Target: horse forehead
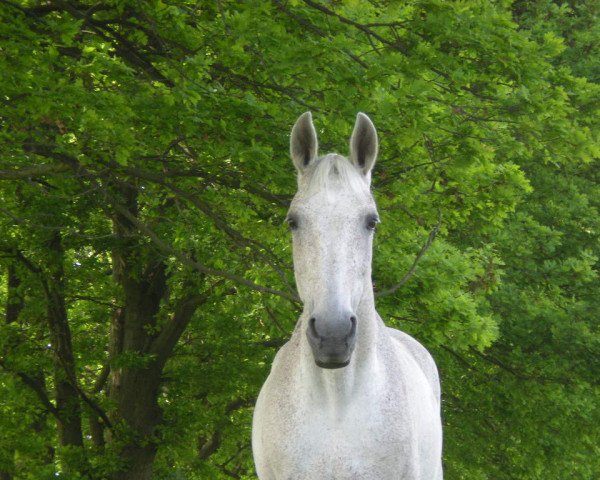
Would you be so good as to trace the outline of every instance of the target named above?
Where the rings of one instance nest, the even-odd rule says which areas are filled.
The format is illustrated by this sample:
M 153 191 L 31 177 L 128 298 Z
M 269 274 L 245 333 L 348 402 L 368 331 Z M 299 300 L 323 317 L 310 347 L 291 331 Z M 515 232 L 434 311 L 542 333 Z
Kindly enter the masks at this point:
M 330 219 L 339 216 L 341 217 L 375 209 L 375 202 L 369 191 L 354 189 L 339 182 L 334 182 L 326 188 L 316 191 L 312 189 L 300 189 L 297 193 L 292 202 L 291 209 L 299 210 L 308 215 Z
M 340 217 L 350 216 L 370 206 L 370 203 L 351 195 L 346 195 L 334 196 L 330 194 L 324 194 L 322 195 L 314 195 L 305 199 L 300 199 L 293 204 L 293 208 L 308 217 L 315 220 L 320 218 L 326 220 L 331 220 Z

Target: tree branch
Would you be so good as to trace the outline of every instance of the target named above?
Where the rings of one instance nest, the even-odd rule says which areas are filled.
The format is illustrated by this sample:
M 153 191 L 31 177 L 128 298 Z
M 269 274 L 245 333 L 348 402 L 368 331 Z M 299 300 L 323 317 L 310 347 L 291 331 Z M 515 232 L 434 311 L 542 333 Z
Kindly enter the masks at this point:
M 279 276 L 282 281 L 289 287 L 286 275 L 279 265 L 281 261 L 270 249 L 256 240 L 247 238 L 232 227 L 215 213 L 214 208 L 207 204 L 198 196 L 194 196 L 170 183 L 165 181 L 162 175 L 136 168 L 125 168 L 126 172 L 138 178 L 143 178 L 159 184 L 167 188 L 180 197 L 186 200 L 193 205 L 210 218 L 216 227 L 221 230 L 227 235 L 236 243 L 242 247 L 250 247 L 260 261 L 267 263 L 272 266 Z
M 60 6 L 73 17 L 81 20 L 100 36 L 112 44 L 121 59 L 130 64 L 140 68 L 152 79 L 159 81 L 172 88 L 175 84 L 172 80 L 168 78 L 147 58 L 130 42 L 118 32 L 99 22 L 94 20 L 88 13 L 78 10 L 78 5 L 73 5 L 68 2 L 59 2 Z
M 196 166 L 194 168 L 184 171 L 180 171 L 168 170 L 164 172 L 165 176 L 196 176 L 209 179 L 221 185 L 237 189 L 242 188 L 263 198 L 268 201 L 274 202 L 282 206 L 287 206 L 291 200 L 291 197 L 280 195 L 276 195 L 270 192 L 257 188 L 250 183 L 242 181 L 242 175 L 238 172 L 227 171 L 224 177 L 211 175 L 207 172 Z M 176 145 L 189 159 L 193 160 L 196 165 L 202 164 L 202 160 L 197 152 L 183 141 L 179 141 Z
M 493 364 L 510 373 L 517 378 L 524 380 L 528 380 L 538 382 L 543 384 L 548 383 L 553 383 L 563 385 L 571 385 L 572 383 L 571 379 L 567 378 L 554 377 L 538 376 L 526 373 L 487 353 L 483 353 L 472 347 L 471 347 L 470 351 L 474 354 L 486 361 Z
M 17 169 L 12 169 L 0 170 L 0 180 L 16 180 L 29 179 L 33 177 L 41 176 L 68 171 L 69 167 L 63 164 L 42 164 L 40 165 L 30 166 Z
M 198 307 L 207 301 L 217 285 L 221 284 L 225 281 L 221 278 L 200 294 L 191 294 L 183 298 L 176 306 L 170 321 L 164 326 L 158 335 L 152 342 L 149 351 L 156 354 L 158 361 L 164 363 L 171 354 L 172 350 L 192 318 Z
M 474 367 L 465 359 L 455 351 L 446 345 L 440 344 L 440 347 L 447 351 L 448 352 L 462 365 L 469 370 L 474 370 Z
M 282 297 L 287 299 L 294 303 L 301 301 L 297 295 L 257 284 L 241 276 L 225 271 L 208 267 L 198 262 L 186 254 L 175 249 L 170 245 L 158 237 L 158 235 L 125 208 L 117 203 L 113 203 L 113 208 L 122 215 L 129 221 L 140 231 L 148 236 L 153 242 L 163 253 L 175 256 L 180 261 L 184 264 L 200 272 L 205 274 L 230 280 L 262 293 L 268 293 Z
M 294 303 L 299 303 L 300 299 L 296 294 L 271 288 L 257 284 L 245 278 L 235 274 L 221 270 L 215 269 L 201 264 L 186 254 L 175 249 L 170 245 L 162 240 L 146 225 L 120 204 L 116 202 L 112 202 L 113 208 L 127 219 L 140 231 L 147 235 L 153 242 L 157 246 L 165 253 L 174 256 L 184 264 L 200 272 L 205 274 L 227 279 L 246 286 L 256 291 L 273 294 L 289 300 Z M 67 155 L 55 152 L 50 148 L 37 148 L 35 153 L 59 159 L 78 173 L 83 173 L 93 178 L 95 175 L 80 165 L 76 159 Z
M 221 435 L 219 431 L 215 431 L 209 438 L 203 437 L 199 438 L 198 442 L 199 448 L 198 455 L 199 459 L 203 460 L 207 459 L 219 449 L 221 445 Z
M 429 234 L 425 243 L 417 254 L 410 268 L 397 284 L 393 285 L 393 286 L 376 293 L 377 297 L 391 294 L 395 292 L 406 283 L 415 272 L 420 259 L 424 256 L 436 237 L 441 227 L 441 213 L 437 223 Z
M 200 437 L 198 443 L 199 448 L 198 455 L 199 459 L 206 460 L 220 448 L 222 439 L 221 436 L 220 429 L 224 427 L 227 422 L 230 415 L 237 410 L 253 406 L 256 402 L 256 398 L 238 398 L 228 403 L 225 408 L 225 414 L 223 418 L 219 423 L 216 430 L 208 437 Z
M 214 72 L 218 72 L 225 75 L 231 82 L 239 86 L 252 86 L 256 92 L 259 93 L 263 90 L 271 90 L 282 94 L 309 109 L 313 111 L 320 111 L 318 106 L 309 104 L 296 96 L 295 87 L 288 87 L 282 86 L 272 83 L 267 83 L 259 82 L 247 76 L 234 72 L 227 66 L 217 63 L 212 63 L 211 68 Z M 217 78 L 214 74 L 212 78 Z
M 75 378 L 71 378 L 70 382 L 77 392 L 81 398 L 102 420 L 107 428 L 112 431 L 113 430 L 113 426 L 106 413 L 98 404 L 95 400 L 88 396 L 78 384 Z
M 47 411 L 51 413 L 54 416 L 58 418 L 58 411 L 54 405 L 51 402 L 45 389 L 42 385 L 33 378 L 23 372 L 15 371 L 7 367 L 6 363 L 0 359 L 0 365 L 4 370 L 13 374 L 19 377 L 23 383 L 29 387 L 37 396 L 40 401 Z
M 283 2 L 277 0 L 273 0 L 277 8 L 301 25 L 305 28 L 309 30 L 323 38 L 330 38 L 330 35 L 309 21 L 302 17 L 292 12 Z M 342 52 L 350 57 L 354 61 L 359 64 L 362 68 L 369 69 L 369 65 L 357 56 L 351 52 L 347 50 L 342 50 Z
M 341 15 L 334 11 L 329 9 L 325 6 L 311 0 L 304 0 L 304 3 L 319 11 L 329 16 L 332 16 L 336 18 L 342 23 L 353 26 L 367 35 L 376 39 L 385 45 L 391 46 L 403 53 L 407 54 L 407 48 L 398 42 L 394 43 L 383 37 L 369 27 Z

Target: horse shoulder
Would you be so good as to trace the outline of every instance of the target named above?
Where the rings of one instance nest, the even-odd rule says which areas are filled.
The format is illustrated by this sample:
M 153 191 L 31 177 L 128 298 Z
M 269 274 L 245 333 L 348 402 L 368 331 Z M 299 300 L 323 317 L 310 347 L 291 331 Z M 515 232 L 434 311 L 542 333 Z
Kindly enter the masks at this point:
M 257 403 L 257 409 L 260 415 L 268 411 L 271 416 L 274 412 L 270 409 L 277 407 L 276 412 L 290 408 L 291 399 L 289 395 L 290 388 L 294 388 L 296 378 L 292 373 L 297 367 L 298 344 L 299 340 L 294 333 L 291 339 L 282 346 L 277 352 L 271 365 L 270 372 L 260 391 Z
M 272 363 L 270 372 L 259 393 L 254 410 L 252 434 L 252 447 L 256 470 L 259 478 L 267 480 L 275 479 L 274 465 L 279 459 L 277 446 L 281 446 L 289 429 L 287 425 L 291 417 L 290 413 L 293 407 L 289 392 L 293 377 L 289 373 L 292 367 L 293 348 L 295 343 L 292 338 L 278 350 Z
M 429 383 L 438 402 L 440 401 L 440 381 L 437 367 L 433 358 L 429 352 L 424 346 L 411 336 L 399 330 L 388 327 L 386 327 L 391 337 L 407 350 L 412 356 L 423 372 Z

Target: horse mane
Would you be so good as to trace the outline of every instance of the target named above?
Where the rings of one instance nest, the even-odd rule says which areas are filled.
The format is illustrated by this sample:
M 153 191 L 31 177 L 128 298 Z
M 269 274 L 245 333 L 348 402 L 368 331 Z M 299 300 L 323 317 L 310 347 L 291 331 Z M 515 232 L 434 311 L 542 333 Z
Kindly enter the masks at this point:
M 305 192 L 310 196 L 321 191 L 331 191 L 334 187 L 339 188 L 340 187 L 347 188 L 356 193 L 369 196 L 370 192 L 369 182 L 366 181 L 362 171 L 346 158 L 338 154 L 331 153 L 317 159 L 307 170 L 303 176 L 307 180 Z

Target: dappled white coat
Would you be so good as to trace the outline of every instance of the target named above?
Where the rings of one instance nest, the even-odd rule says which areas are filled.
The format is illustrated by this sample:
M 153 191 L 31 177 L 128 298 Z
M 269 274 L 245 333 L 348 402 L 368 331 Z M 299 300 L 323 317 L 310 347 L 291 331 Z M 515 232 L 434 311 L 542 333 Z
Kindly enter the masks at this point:
M 296 280 L 304 309 L 290 341 L 280 349 L 258 398 L 254 414 L 252 443 L 257 472 L 260 480 L 317 480 L 321 479 L 402 480 L 439 480 L 443 477 L 441 463 L 442 435 L 440 416 L 440 389 L 436 366 L 427 350 L 406 333 L 386 327 L 375 310 L 371 281 L 372 219 L 377 212 L 369 190 L 370 174 L 377 152 L 377 139 L 374 127 L 366 115 L 359 113 L 351 141 L 350 159 L 333 154 L 317 158 L 317 139 L 309 112 L 299 118 L 292 132 L 291 152 L 299 177 L 299 189 L 288 214 L 294 224 L 294 261 Z M 341 368 L 330 369 L 317 366 L 319 351 L 311 348 L 307 334 L 310 318 L 317 318 L 317 330 L 339 328 L 327 323 L 329 318 L 341 318 L 339 312 L 349 312 L 356 321 L 355 346 L 348 346 L 349 363 Z

